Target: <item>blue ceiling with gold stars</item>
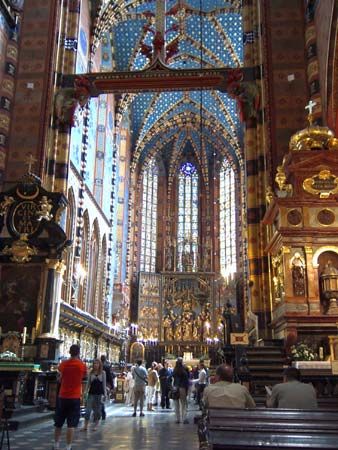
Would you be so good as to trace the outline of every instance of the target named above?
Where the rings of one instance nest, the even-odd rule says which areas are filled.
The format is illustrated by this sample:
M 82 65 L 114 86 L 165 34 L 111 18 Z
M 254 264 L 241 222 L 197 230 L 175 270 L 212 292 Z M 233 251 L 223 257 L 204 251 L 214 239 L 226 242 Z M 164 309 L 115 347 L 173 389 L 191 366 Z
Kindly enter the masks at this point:
M 243 62 L 242 0 L 225 1 L 221 0 L 166 0 L 161 1 L 149 0 L 109 1 L 105 0 L 100 17 L 110 24 L 113 48 L 113 71 L 133 71 L 146 69 L 151 63 L 151 54 L 155 45 L 157 31 L 161 31 L 164 43 L 164 49 L 162 55 L 166 65 L 173 69 L 241 67 Z M 162 153 L 164 161 L 169 165 L 174 156 L 194 153 L 200 160 L 204 157 L 209 160 L 223 149 L 236 160 L 241 147 L 242 126 L 239 120 L 235 100 L 224 93 L 216 91 L 191 91 L 181 92 L 145 93 L 134 96 L 130 106 L 130 113 L 133 149 L 134 155 L 142 162 L 155 152 Z

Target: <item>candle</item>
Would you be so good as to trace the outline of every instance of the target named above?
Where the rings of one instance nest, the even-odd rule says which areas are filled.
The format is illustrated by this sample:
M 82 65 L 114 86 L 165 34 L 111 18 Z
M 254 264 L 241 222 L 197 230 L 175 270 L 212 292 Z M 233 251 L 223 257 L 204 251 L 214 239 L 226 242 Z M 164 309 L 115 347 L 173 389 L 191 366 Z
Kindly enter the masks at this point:
M 2 335 L 2 327 L 0 325 L 0 338 Z
M 320 360 L 323 360 L 324 358 L 324 351 L 323 347 L 319 347 L 319 356 Z
M 36 331 L 35 327 L 32 328 L 31 339 L 31 343 L 33 344 L 35 340 L 36 336 Z
M 23 330 L 22 340 L 22 344 L 25 344 L 26 343 L 27 331 L 27 327 L 24 327 Z

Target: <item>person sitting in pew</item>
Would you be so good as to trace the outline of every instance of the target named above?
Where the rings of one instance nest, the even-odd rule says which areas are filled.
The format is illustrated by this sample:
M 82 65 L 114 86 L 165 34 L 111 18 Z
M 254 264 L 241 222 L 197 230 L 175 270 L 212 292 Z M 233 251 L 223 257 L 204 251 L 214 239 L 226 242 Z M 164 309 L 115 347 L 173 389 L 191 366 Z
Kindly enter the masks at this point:
M 316 396 L 316 392 L 312 384 L 304 383 L 300 382 L 300 371 L 294 367 L 289 367 L 283 371 L 283 383 L 277 384 L 273 386 L 271 396 L 268 396 L 266 401 L 267 407 L 277 408 L 298 409 L 314 409 L 318 408 L 318 405 Z
M 233 382 L 233 368 L 225 363 L 217 367 L 216 372 L 217 382 L 206 387 L 203 393 L 203 402 L 205 407 L 242 408 L 254 408 L 256 405 L 247 388 L 241 384 Z

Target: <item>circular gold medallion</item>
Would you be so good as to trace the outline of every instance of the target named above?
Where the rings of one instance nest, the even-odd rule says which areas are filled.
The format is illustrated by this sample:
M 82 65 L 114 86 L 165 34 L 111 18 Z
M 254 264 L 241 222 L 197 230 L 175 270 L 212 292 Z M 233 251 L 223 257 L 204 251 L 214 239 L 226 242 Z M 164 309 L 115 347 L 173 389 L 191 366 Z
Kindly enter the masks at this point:
M 325 225 L 331 225 L 335 220 L 335 216 L 334 212 L 328 209 L 322 209 L 317 215 L 317 219 L 320 224 Z
M 295 226 L 300 224 L 302 220 L 302 215 L 300 211 L 296 209 L 293 209 L 289 211 L 287 215 L 287 220 L 289 224 Z

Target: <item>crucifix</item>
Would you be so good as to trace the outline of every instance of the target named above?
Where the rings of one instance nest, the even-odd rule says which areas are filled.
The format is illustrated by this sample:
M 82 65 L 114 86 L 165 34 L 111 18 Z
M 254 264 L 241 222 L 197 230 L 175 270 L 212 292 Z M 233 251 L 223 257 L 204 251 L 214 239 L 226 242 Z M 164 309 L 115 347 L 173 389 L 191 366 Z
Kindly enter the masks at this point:
M 312 115 L 314 107 L 317 103 L 314 101 L 310 100 L 308 104 L 305 106 L 306 107 L 304 108 L 309 110 L 309 114 L 311 114 Z
M 37 161 L 33 156 L 31 153 L 25 160 L 25 165 L 29 166 L 28 167 L 28 173 L 32 173 L 32 168 Z
M 306 105 L 304 109 L 308 109 L 309 110 L 309 114 L 308 119 L 310 125 L 312 125 L 313 118 L 312 117 L 313 112 L 314 108 L 317 104 L 317 102 L 315 102 L 312 100 L 311 99 L 307 105 Z

